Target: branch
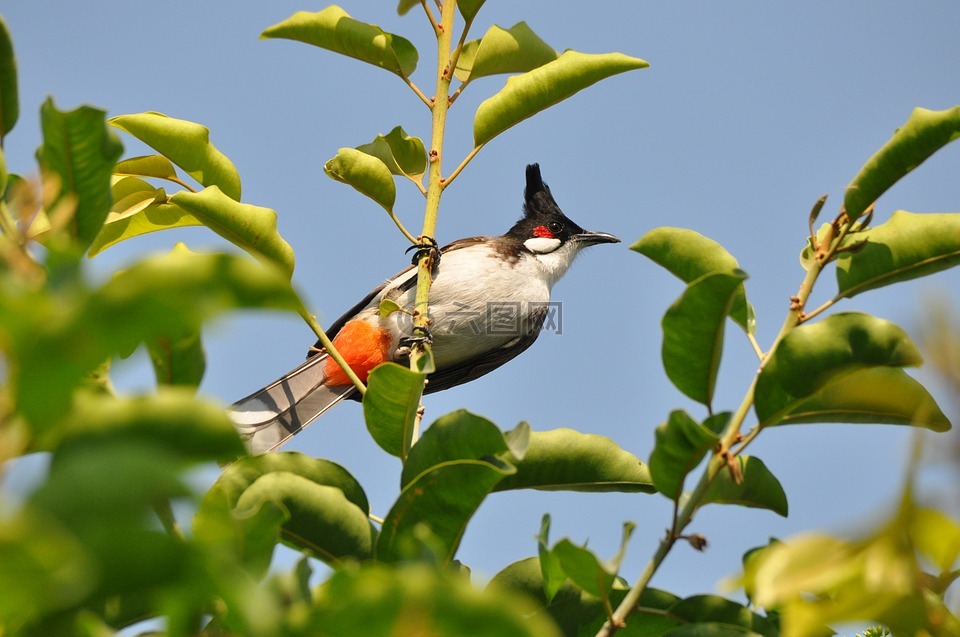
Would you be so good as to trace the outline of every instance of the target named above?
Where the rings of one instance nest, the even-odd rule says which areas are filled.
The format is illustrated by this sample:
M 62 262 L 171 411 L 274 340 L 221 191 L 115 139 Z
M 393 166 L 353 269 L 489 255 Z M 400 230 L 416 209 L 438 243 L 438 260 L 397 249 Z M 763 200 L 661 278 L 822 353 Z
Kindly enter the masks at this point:
M 450 63 L 451 36 L 456 9 L 456 0 L 444 0 L 441 13 L 442 22 L 437 30 L 437 62 L 435 98 L 432 102 L 432 134 L 429 155 L 428 180 L 424 218 L 420 241 L 434 243 L 440 201 L 443 190 L 443 182 L 441 169 L 446 119 L 449 105 L 448 95 L 452 70 Z M 420 373 L 432 366 L 432 354 L 428 340 L 429 332 L 429 293 L 435 261 L 433 250 L 421 250 L 417 262 L 417 284 L 413 317 L 413 337 L 424 337 L 413 345 L 409 358 L 411 370 Z M 411 445 L 416 442 L 422 410 L 419 410 L 411 434 Z
M 695 489 L 678 513 L 674 512 L 674 523 L 639 578 L 618 607 L 597 633 L 597 637 L 611 637 L 625 624 L 627 617 L 637 610 L 642 594 L 683 530 L 691 521 L 708 487 L 720 472 L 735 456 L 730 449 L 740 441 L 737 454 L 759 434 L 759 427 L 743 438 L 739 432 L 753 403 L 757 380 L 770 357 L 784 337 L 804 319 L 803 308 L 825 264 L 829 262 L 852 226 L 845 214 L 841 213 L 832 225 L 832 231 L 827 234 L 828 246 L 819 246 L 816 258 L 807 271 L 796 297 L 792 297 L 790 307 L 779 332 L 765 357 L 761 355 L 761 362 L 740 405 L 721 435 L 720 442 L 708 462 Z

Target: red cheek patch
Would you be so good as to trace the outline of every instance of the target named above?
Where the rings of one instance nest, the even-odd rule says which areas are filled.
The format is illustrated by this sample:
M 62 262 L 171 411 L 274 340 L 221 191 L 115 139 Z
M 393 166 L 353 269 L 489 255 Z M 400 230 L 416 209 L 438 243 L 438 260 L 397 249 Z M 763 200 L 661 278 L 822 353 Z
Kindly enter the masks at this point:
M 554 234 L 545 226 L 541 225 L 536 227 L 535 226 L 533 233 L 535 237 L 548 238 L 554 238 Z
M 364 321 L 354 320 L 346 323 L 333 340 L 334 345 L 362 382 L 366 382 L 370 371 L 378 365 L 388 360 L 388 353 L 391 340 L 390 333 Z M 324 362 L 323 370 L 326 377 L 325 384 L 331 386 L 350 385 L 351 381 L 337 363 L 331 357 Z

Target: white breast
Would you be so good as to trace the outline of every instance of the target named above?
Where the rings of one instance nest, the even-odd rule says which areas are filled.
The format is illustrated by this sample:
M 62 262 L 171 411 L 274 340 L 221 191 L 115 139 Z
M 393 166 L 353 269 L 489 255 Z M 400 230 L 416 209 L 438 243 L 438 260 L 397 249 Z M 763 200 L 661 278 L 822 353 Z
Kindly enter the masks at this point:
M 547 268 L 534 257 L 512 262 L 503 258 L 488 245 L 478 244 L 450 251 L 442 257 L 439 270 L 430 291 L 431 332 L 436 365 L 442 368 L 495 350 L 528 333 L 531 328 L 529 317 L 536 308 L 541 308 L 550 301 L 550 287 L 555 280 Z M 379 296 L 365 312 L 368 320 L 376 320 L 400 337 L 412 335 L 412 318 L 408 313 L 395 312 L 384 318 L 377 317 Z M 414 286 L 395 299 L 401 307 L 410 310 L 414 307 L 415 290 Z M 414 270 L 390 284 L 379 297 L 388 294 L 404 281 L 416 276 Z

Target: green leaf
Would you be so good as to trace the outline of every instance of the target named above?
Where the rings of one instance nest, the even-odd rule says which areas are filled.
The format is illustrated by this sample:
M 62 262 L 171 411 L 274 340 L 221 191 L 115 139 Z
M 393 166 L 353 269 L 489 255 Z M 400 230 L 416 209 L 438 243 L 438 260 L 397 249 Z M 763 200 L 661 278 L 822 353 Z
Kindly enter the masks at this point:
M 7 517 L 0 524 L 0 588 L 5 592 L 0 598 L 0 623 L 12 631 L 44 614 L 59 611 L 79 603 L 95 588 L 97 579 L 96 566 L 74 536 L 51 519 L 22 510 L 14 517 Z
M 600 600 L 576 586 L 561 572 L 563 581 L 556 595 L 549 600 L 544 595 L 545 586 L 540 561 L 534 556 L 510 564 L 495 575 L 488 585 L 487 589 L 507 594 L 515 598 L 529 598 L 535 600 L 552 618 L 562 630 L 564 635 L 588 634 L 584 627 L 588 626 L 592 620 L 605 618 L 605 611 Z M 594 634 L 598 631 L 594 630 L 590 634 Z
M 362 552 L 365 540 L 358 520 L 369 514 L 369 503 L 359 483 L 342 467 L 330 461 L 312 458 L 294 452 L 281 452 L 244 458 L 228 466 L 204 498 L 193 524 L 195 536 L 213 551 L 222 552 L 225 560 L 237 560 L 257 578 L 266 572 L 279 532 L 289 542 L 304 546 L 308 543 L 313 552 L 328 559 L 351 552 L 344 547 Z M 328 545 L 313 535 L 310 525 L 321 523 L 330 535 Z M 332 507 L 328 513 L 343 516 L 343 527 L 337 530 L 337 521 L 324 520 L 325 513 L 316 509 L 325 506 Z M 369 541 L 372 530 L 368 528 L 365 533 Z
M 116 275 L 97 291 L 89 292 L 71 287 L 58 294 L 33 292 L 0 296 L 0 327 L 12 345 L 8 353 L 16 363 L 10 382 L 18 410 L 40 434 L 50 429 L 69 408 L 71 394 L 84 377 L 112 356 L 130 354 L 139 343 L 163 336 L 176 337 L 199 329 L 203 321 L 228 308 L 245 307 L 297 310 L 299 306 L 288 280 L 275 270 L 264 268 L 249 259 L 225 254 L 203 255 L 177 249 L 168 255 L 147 259 Z
M 401 309 L 400 305 L 395 301 L 388 298 L 382 298 L 378 307 L 378 313 L 381 318 L 384 318 Z
M 851 373 L 870 367 L 897 367 L 918 365 L 923 361 L 920 353 L 904 331 L 893 323 L 861 313 L 839 313 L 812 324 L 804 324 L 791 330 L 770 355 L 757 380 L 754 406 L 762 427 L 778 422 L 800 404 L 830 383 L 835 383 Z
M 648 469 L 636 456 L 622 449 L 610 439 L 599 435 L 581 433 L 574 430 L 563 428 L 544 432 L 531 432 L 528 446 L 522 458 L 510 455 L 505 458 L 516 467 L 516 473 L 506 477 L 495 487 L 495 491 L 523 489 L 558 490 L 588 492 L 654 492 L 653 482 Z
M 418 138 L 408 136 L 401 126 L 397 126 L 386 135 L 378 135 L 371 143 L 359 146 L 356 150 L 380 159 L 387 167 L 392 174 L 404 176 L 420 181 L 427 168 L 427 155 L 423 142 Z
M 265 475 L 275 472 L 291 473 L 310 480 L 317 484 L 334 487 L 342 491 L 347 499 L 365 513 L 369 514 L 369 503 L 361 486 L 345 468 L 331 461 L 307 456 L 294 452 L 277 452 L 243 458 L 229 465 L 205 497 L 203 507 L 214 506 L 225 503 L 232 507 L 236 505 L 243 493 L 256 481 Z
M 399 0 L 398 8 L 397 11 L 399 15 L 405 15 L 412 8 L 420 5 L 419 0 Z
M 107 215 L 111 203 L 110 176 L 116 161 L 122 152 L 122 146 L 114 134 L 105 126 L 105 112 L 85 105 L 67 113 L 57 109 L 52 99 L 48 98 L 41 107 L 41 122 L 43 133 L 43 143 L 36 153 L 45 178 L 59 180 L 57 195 L 44 202 L 46 213 L 51 220 L 62 215 L 70 219 L 68 226 L 70 235 L 76 240 L 81 251 L 88 247 L 99 231 Z
M 408 456 L 412 430 L 419 405 L 423 387 L 424 376 L 394 363 L 385 363 L 377 367 L 369 374 L 367 391 L 363 398 L 363 411 L 367 428 L 374 440 L 386 452 L 403 459 Z
M 154 522 L 153 505 L 171 498 L 182 498 L 191 494 L 182 481 L 183 471 L 202 457 L 202 453 L 186 450 L 177 439 L 177 432 L 152 429 L 141 437 L 137 432 L 135 416 L 123 425 L 100 426 L 100 421 L 86 419 L 87 431 L 78 431 L 53 454 L 48 478 L 27 502 L 28 509 L 55 521 L 77 538 L 92 561 L 98 577 L 96 597 L 86 602 L 88 607 L 104 603 L 108 597 L 157 594 L 163 588 L 182 584 L 189 551 L 184 543 L 160 530 Z M 98 418 L 97 411 L 89 410 L 90 419 Z
M 600 54 L 585 54 L 568 50 L 556 60 L 519 76 L 509 78 L 503 89 L 480 104 L 474 119 L 474 144 L 479 146 L 521 121 L 569 97 L 603 79 L 624 72 L 649 66 L 645 61 L 618 53 Z
M 542 519 L 541 528 L 537 538 L 538 542 L 538 556 L 542 580 L 542 593 L 546 602 L 552 601 L 566 581 L 567 577 L 558 558 L 549 548 L 549 540 L 550 518 L 549 514 L 544 514 Z
M 960 213 L 946 214 L 917 214 L 897 210 L 885 224 L 849 236 L 848 242 L 864 243 L 855 251 L 842 253 L 838 259 L 836 273 L 839 291 L 842 296 L 851 297 L 865 291 L 932 274 L 952 267 L 960 263 Z
M 384 162 L 378 158 L 356 149 L 350 148 L 341 148 L 335 157 L 328 161 L 324 166 L 325 173 L 334 180 L 348 184 L 364 195 L 372 199 L 387 211 L 392 213 L 392 209 L 396 198 L 396 187 L 390 170 Z
M 485 418 L 461 409 L 442 416 L 431 424 L 411 450 L 405 462 L 401 476 L 401 486 L 406 487 L 419 476 L 434 467 L 450 461 L 467 460 L 478 460 L 495 457 L 509 451 L 503 434 L 495 424 Z
M 714 595 L 696 595 L 679 601 L 670 607 L 668 612 L 672 616 L 691 622 L 687 627 L 691 628 L 698 624 L 712 624 L 713 628 L 704 632 L 680 632 L 672 631 L 668 634 L 703 635 L 762 635 L 766 637 L 779 637 L 779 631 L 769 620 L 754 613 L 739 603 Z M 728 629 L 734 633 L 721 632 Z
M 320 484 L 308 478 L 290 472 L 274 471 L 260 477 L 244 490 L 235 506 L 235 516 L 256 516 L 262 507 L 275 506 L 284 514 L 281 535 L 284 542 L 300 550 L 306 550 L 323 561 L 334 564 L 346 558 L 365 560 L 371 557 L 376 533 L 363 510 L 346 498 L 344 492 L 337 487 Z
M 145 177 L 172 180 L 178 179 L 174 164 L 166 157 L 162 155 L 148 155 L 129 158 L 116 163 L 113 173 L 119 176 L 128 176 Z
M 662 357 L 666 373 L 675 386 L 692 399 L 711 407 L 723 348 L 724 326 L 739 292 L 741 295 L 746 274 L 736 269 L 729 273 L 717 272 L 705 275 L 691 282 L 678 300 L 668 309 L 662 321 L 664 336 L 662 348 Z
M 919 507 L 910 511 L 908 520 L 910 537 L 919 553 L 932 563 L 938 573 L 947 573 L 954 569 L 960 553 L 960 524 L 954 519 L 939 510 L 927 507 Z
M 166 193 L 162 188 L 156 188 L 147 182 L 137 177 L 125 177 L 116 181 L 112 188 L 114 202 L 101 229 L 92 243 L 87 255 L 92 258 L 108 248 L 124 240 L 144 234 L 161 230 L 182 227 L 203 225 L 203 222 L 179 206 L 169 203 Z
M 473 20 L 486 0 L 457 0 L 457 6 L 465 21 L 469 23 Z
M 544 583 L 541 566 L 537 557 L 530 557 L 510 564 L 491 579 L 487 588 L 505 592 L 515 596 L 532 598 L 556 621 L 566 635 L 596 635 L 607 617 L 606 610 L 600 600 L 567 580 L 549 602 L 544 595 Z M 658 637 L 679 623 L 665 612 L 680 599 L 676 596 L 648 586 L 641 595 L 639 607 L 622 630 L 618 633 L 631 637 Z M 615 587 L 610 596 L 611 605 L 618 605 L 626 595 L 626 590 Z
M 950 430 L 951 424 L 934 399 L 922 385 L 899 368 L 875 367 L 854 372 L 834 382 L 827 383 L 807 399 L 801 402 L 773 425 L 812 423 L 865 423 L 894 424 L 918 426 L 940 432 Z
M 169 202 L 188 212 L 216 233 L 260 260 L 271 264 L 290 277 L 294 269 L 294 253 L 289 244 L 282 238 L 277 230 L 277 213 L 270 209 L 238 202 L 226 195 L 215 185 L 196 193 L 181 191 L 170 197 Z
M 525 22 L 521 22 L 506 30 L 493 24 L 482 38 L 465 43 L 458 60 L 455 72 L 456 77 L 464 83 L 483 77 L 498 74 L 528 72 L 557 59 L 557 53 L 536 35 Z
M 747 564 L 746 578 L 755 582 L 755 603 L 766 608 L 778 607 L 784 620 L 797 635 L 831 634 L 824 630 L 829 623 L 878 621 L 889 626 L 895 634 L 919 634 L 927 620 L 925 593 L 921 592 L 919 583 L 928 577 L 919 571 L 913 548 L 904 539 L 902 525 L 893 525 L 873 537 L 852 541 L 846 541 L 824 535 L 808 534 L 771 546 Z M 946 630 L 944 634 L 952 634 L 956 628 Z M 947 620 L 949 614 L 937 614 Z
M 403 77 L 408 77 L 415 70 L 418 60 L 417 50 L 411 42 L 397 35 L 385 32 L 377 26 L 361 22 L 352 18 L 339 6 L 332 6 L 315 13 L 300 11 L 289 18 L 268 28 L 261 34 L 261 38 L 279 38 L 299 41 L 374 65 Z
M 173 118 L 157 112 L 144 112 L 113 117 L 109 120 L 110 124 L 132 135 L 166 157 L 205 187 L 216 186 L 230 198 L 239 201 L 241 196 L 240 177 L 233 163 L 210 142 L 208 129 L 200 124 Z
M 568 539 L 563 539 L 558 542 L 552 550 L 568 577 L 580 588 L 605 602 L 609 601 L 611 593 L 617 581 L 616 570 L 611 570 L 598 559 L 594 553 L 585 547 L 577 546 Z
M 18 118 L 19 111 L 17 65 L 12 41 L 6 21 L 0 15 L 0 138 L 6 136 L 13 128 Z
M 739 466 L 740 482 L 736 482 L 727 468 L 723 468 L 708 488 L 701 502 L 700 507 L 711 503 L 732 504 L 754 508 L 768 509 L 786 518 L 788 510 L 786 495 L 777 479 L 758 458 L 742 455 L 735 458 Z
M 705 454 L 719 442 L 719 433 L 729 419 L 730 413 L 719 414 L 709 419 L 703 424 L 697 423 L 685 411 L 678 410 L 671 412 L 667 421 L 657 428 L 655 434 L 655 445 L 650 458 L 650 472 L 657 491 L 676 501 L 682 493 L 685 478 L 702 460 Z
M 472 460 L 457 460 L 438 465 L 419 475 L 405 487 L 385 518 L 377 544 L 376 555 L 378 560 L 388 562 L 417 557 L 421 559 L 428 558 L 441 564 L 447 564 L 453 559 L 469 520 L 490 491 L 503 477 L 515 471 L 508 465 L 490 458 L 490 461 Z
M 401 634 L 414 635 L 469 635 L 473 637 L 560 637 L 560 633 L 549 619 L 537 614 L 534 606 L 524 598 L 493 589 L 478 591 L 466 578 L 421 564 L 393 567 L 377 564 L 367 564 L 357 568 L 338 570 L 317 590 L 313 609 L 301 634 L 331 637 L 355 637 L 359 626 L 364 637 L 395 637 Z
M 907 121 L 864 165 L 846 189 L 844 203 L 845 211 L 851 220 L 855 220 L 892 185 L 922 163 L 935 152 L 960 136 L 960 106 L 940 111 L 933 111 L 921 108 L 914 109 Z
M 172 385 L 196 388 L 202 380 L 206 366 L 206 357 L 201 338 L 199 330 L 179 338 L 163 336 L 147 342 L 148 349 L 158 383 L 162 385 Z
M 708 274 L 719 272 L 731 273 L 740 271 L 738 261 L 718 243 L 692 230 L 680 228 L 660 227 L 649 232 L 629 248 L 647 257 L 688 284 Z M 753 333 L 755 329 L 755 318 L 752 306 L 746 300 L 742 287 L 736 294 L 730 314 L 732 319 L 748 333 Z
M 196 398 L 191 391 L 180 388 L 161 388 L 155 395 L 118 399 L 102 395 L 83 395 L 77 402 L 74 410 L 61 429 L 61 437 L 50 446 L 59 449 L 89 444 L 93 441 L 105 440 L 113 444 L 127 441 L 131 443 L 149 441 L 156 448 L 162 448 L 185 462 L 230 461 L 246 453 L 232 423 L 219 404 Z
M 687 624 L 682 624 L 663 634 L 663 637 L 761 637 L 760 634 L 743 627 L 716 622 L 703 622 L 705 623 Z

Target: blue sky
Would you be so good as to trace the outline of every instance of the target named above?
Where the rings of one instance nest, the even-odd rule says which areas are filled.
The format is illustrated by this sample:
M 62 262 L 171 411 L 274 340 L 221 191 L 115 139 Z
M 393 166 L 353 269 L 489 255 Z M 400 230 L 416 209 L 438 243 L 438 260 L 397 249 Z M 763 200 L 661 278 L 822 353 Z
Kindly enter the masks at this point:
M 503 233 L 521 213 L 524 165 L 537 161 L 561 208 L 583 227 L 617 233 L 623 244 L 591 248 L 554 291 L 563 308 L 563 333 L 545 335 L 523 356 L 477 382 L 427 398 L 427 421 L 461 406 L 487 416 L 506 430 L 527 419 L 535 430 L 565 427 L 606 435 L 646 461 L 653 445 L 653 430 L 675 407 L 704 414 L 669 383 L 660 367 L 660 317 L 682 290 L 681 284 L 626 247 L 655 226 L 687 226 L 720 242 L 739 259 L 758 318 L 758 341 L 769 346 L 803 277 L 798 261 L 811 205 L 823 193 L 831 194 L 823 218 L 838 207 L 846 183 L 916 106 L 945 109 L 960 99 L 960 4 L 943 0 L 920 3 L 873 1 L 782 3 L 648 2 L 546 3 L 488 1 L 476 21 L 476 38 L 492 23 L 508 28 L 522 19 L 553 48 L 593 52 L 618 51 L 646 59 L 652 67 L 612 78 L 519 125 L 487 145 L 444 196 L 437 239 Z M 322 165 L 339 147 L 360 145 L 400 124 L 411 134 L 429 137 L 429 113 L 401 81 L 379 69 L 298 43 L 258 40 L 260 31 L 299 10 L 321 10 L 325 4 L 102 0 L 93 4 L 23 0 L 4 5 L 19 60 L 21 119 L 4 147 L 11 171 L 30 173 L 39 139 L 38 107 L 52 93 L 60 109 L 90 103 L 116 114 L 153 110 L 202 123 L 243 175 L 243 200 L 278 210 L 280 231 L 297 253 L 296 283 L 326 325 L 364 294 L 407 264 L 404 241 L 379 207 L 323 174 Z M 718 579 L 737 571 L 743 550 L 808 528 L 850 533 L 894 505 L 910 439 L 904 427 L 800 426 L 765 432 L 751 448 L 781 480 L 791 502 L 789 519 L 768 512 L 716 506 L 702 511 L 690 528 L 711 540 L 705 555 L 679 545 L 652 584 L 682 594 L 715 591 Z M 566 535 L 612 557 L 625 520 L 638 523 L 623 569 L 628 580 L 636 577 L 669 522 L 670 504 L 660 496 L 535 493 L 496 494 L 483 505 L 464 538 L 459 557 L 483 578 L 536 550 L 534 538 L 543 512 L 552 514 L 554 540 Z M 207 332 L 208 368 L 201 392 L 229 404 L 298 364 L 314 338 L 297 316 L 250 313 L 215 323 Z M 369 441 L 358 404 L 340 405 L 286 448 L 339 461 L 360 479 L 377 514 L 384 514 L 398 492 L 399 464 Z M 947 212 L 960 210 L 960 145 L 939 153 L 877 202 L 877 224 L 895 210 Z M 869 311 L 915 332 L 930 295 L 956 296 L 960 279 L 954 272 L 846 300 L 836 309 Z M 430 92 L 432 37 L 420 11 L 397 17 L 394 3 L 343 1 L 347 13 L 413 40 L 422 54 L 415 81 Z M 144 237 L 109 249 L 90 264 L 93 277 L 101 276 L 148 251 L 169 249 L 178 239 L 197 249 L 225 247 L 209 230 L 190 229 Z M 719 409 L 735 409 L 750 381 L 757 360 L 738 329 L 729 329 L 716 403 Z M 450 113 L 446 173 L 471 149 L 472 111 L 503 84 L 502 75 L 473 83 Z M 116 370 L 117 384 L 132 392 L 152 381 L 143 354 Z M 423 198 L 405 183 L 399 185 L 398 212 L 410 228 L 419 228 Z M 943 495 L 951 483 L 935 471 L 926 483 L 928 497 Z M 813 295 L 816 304 L 831 297 L 836 284 L 830 271 Z M 130 137 L 123 137 L 128 156 L 144 152 Z M 953 406 L 943 391 L 937 394 L 945 410 Z

